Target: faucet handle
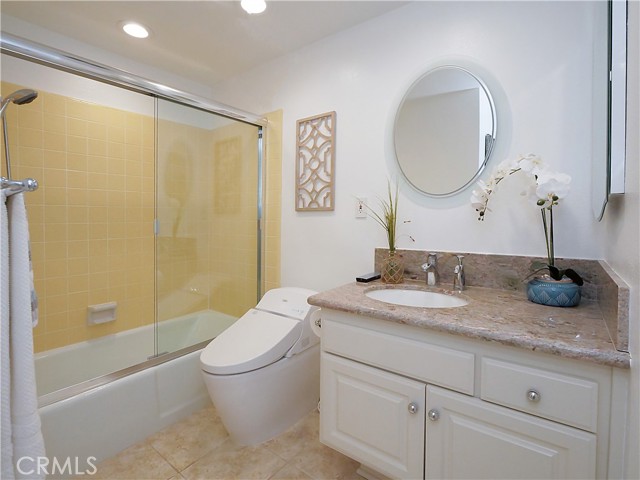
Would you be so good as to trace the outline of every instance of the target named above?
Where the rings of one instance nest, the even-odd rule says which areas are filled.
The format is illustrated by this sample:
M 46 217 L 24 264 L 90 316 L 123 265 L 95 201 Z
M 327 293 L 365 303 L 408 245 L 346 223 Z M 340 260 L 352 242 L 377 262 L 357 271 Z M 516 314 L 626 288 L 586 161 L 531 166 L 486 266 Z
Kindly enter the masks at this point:
M 454 272 L 453 287 L 454 291 L 462 292 L 466 285 L 464 269 L 463 262 L 464 255 L 456 255 L 458 260 L 458 264 L 454 268 Z

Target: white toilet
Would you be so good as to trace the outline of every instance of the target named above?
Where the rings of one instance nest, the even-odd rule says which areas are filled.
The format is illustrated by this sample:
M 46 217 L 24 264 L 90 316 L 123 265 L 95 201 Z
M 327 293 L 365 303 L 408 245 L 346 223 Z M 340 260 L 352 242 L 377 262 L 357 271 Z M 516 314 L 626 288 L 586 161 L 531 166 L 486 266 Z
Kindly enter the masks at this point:
M 319 400 L 320 351 L 319 338 L 311 329 L 310 318 L 318 316 L 319 308 L 308 305 L 307 298 L 317 292 L 299 288 L 281 288 L 268 291 L 255 308 L 250 310 L 212 341 L 202 352 L 200 358 L 205 383 L 211 398 L 226 429 L 235 442 L 244 445 L 253 445 L 261 443 L 281 433 L 315 408 Z

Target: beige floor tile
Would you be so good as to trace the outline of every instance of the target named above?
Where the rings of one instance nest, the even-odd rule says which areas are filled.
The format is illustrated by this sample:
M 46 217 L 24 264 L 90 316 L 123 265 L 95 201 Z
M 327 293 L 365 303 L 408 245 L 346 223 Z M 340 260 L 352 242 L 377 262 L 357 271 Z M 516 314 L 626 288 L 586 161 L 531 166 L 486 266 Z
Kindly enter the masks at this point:
M 96 474 L 90 477 L 94 479 L 125 480 L 166 480 L 175 476 L 178 472 L 156 452 L 149 443 L 145 442 L 133 446 L 121 452 L 117 455 L 98 464 Z
M 319 433 L 319 414 L 317 410 L 313 410 L 309 414 L 299 421 L 292 427 L 277 437 L 266 442 L 264 446 L 285 460 L 288 461 L 295 457 L 302 450 L 318 443 Z
M 184 420 L 177 423 L 152 436 L 147 440 L 176 470 L 181 471 L 199 459 L 219 446 L 228 439 L 228 435 L 213 406 L 211 406 L 196 412 Z
M 231 440 L 227 440 L 225 443 L 211 453 L 202 458 L 180 473 L 188 480 L 202 479 L 207 480 L 225 480 L 240 479 L 244 480 L 267 479 L 282 468 L 285 464 L 284 460 L 262 446 L 252 447 L 244 447 L 235 445 Z
M 295 458 L 288 462 L 288 464 L 300 470 L 315 480 L 344 479 L 363 480 L 356 472 L 360 464 L 359 463 L 318 442 L 317 443 L 306 448 L 298 454 Z
M 248 480 L 253 479 L 296 480 L 363 479 L 355 473 L 360 464 L 319 443 L 319 413 L 315 410 L 278 437 L 258 446 L 246 447 L 236 445 L 230 439 L 213 407 L 208 407 L 173 425 L 142 442 L 99 464 L 95 479 L 122 479 L 141 480 L 145 479 L 194 480 L 198 479 L 215 480 Z
M 274 474 L 269 480 L 313 480 L 308 475 L 296 468 L 288 464 L 286 464 L 283 468 Z

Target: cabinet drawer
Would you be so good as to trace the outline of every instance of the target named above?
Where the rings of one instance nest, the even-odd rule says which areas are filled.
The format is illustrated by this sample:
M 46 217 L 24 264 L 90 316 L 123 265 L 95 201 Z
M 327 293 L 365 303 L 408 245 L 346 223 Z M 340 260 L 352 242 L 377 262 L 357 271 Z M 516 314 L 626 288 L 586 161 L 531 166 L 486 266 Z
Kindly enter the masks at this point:
M 323 320 L 322 329 L 322 349 L 327 351 L 396 373 L 471 395 L 474 393 L 474 354 L 423 342 L 390 335 L 375 331 L 342 324 L 328 320 Z
M 597 429 L 598 387 L 597 382 L 544 370 L 488 358 L 484 358 L 482 362 L 481 381 L 481 399 L 569 425 L 595 433 Z

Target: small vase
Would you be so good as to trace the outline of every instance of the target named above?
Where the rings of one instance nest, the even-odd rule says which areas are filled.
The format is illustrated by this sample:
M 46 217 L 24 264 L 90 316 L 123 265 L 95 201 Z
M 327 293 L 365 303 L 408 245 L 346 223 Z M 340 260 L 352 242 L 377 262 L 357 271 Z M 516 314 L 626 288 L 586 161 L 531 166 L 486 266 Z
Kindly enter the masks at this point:
M 561 307 L 570 307 L 577 306 L 581 298 L 581 287 L 569 279 L 565 278 L 559 281 L 555 280 L 548 276 L 539 277 L 529 281 L 527 285 L 527 297 L 532 302 L 543 305 Z
M 387 257 L 383 261 L 381 267 L 381 279 L 383 283 L 392 284 L 397 284 L 402 283 L 404 274 L 404 262 L 401 255 L 398 254 L 394 251 L 390 251 Z

